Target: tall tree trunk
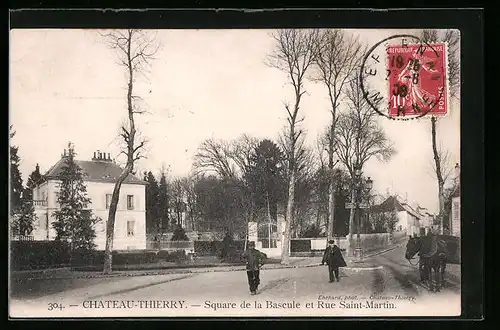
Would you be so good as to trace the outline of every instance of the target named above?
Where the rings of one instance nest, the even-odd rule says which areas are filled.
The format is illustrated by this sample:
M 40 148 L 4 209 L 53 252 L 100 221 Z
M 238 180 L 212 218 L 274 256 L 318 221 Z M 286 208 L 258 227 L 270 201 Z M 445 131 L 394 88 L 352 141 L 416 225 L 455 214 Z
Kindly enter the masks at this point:
M 351 194 L 351 200 L 352 206 L 350 210 L 349 222 L 349 226 L 348 245 L 349 246 L 348 253 L 349 256 L 352 256 L 354 251 L 354 245 L 353 236 L 354 230 L 355 206 L 355 189 L 352 189 Z
M 282 247 L 282 257 L 281 264 L 289 264 L 290 244 L 291 231 L 291 227 L 293 216 L 294 203 L 295 187 L 295 172 L 293 169 L 290 174 L 290 179 L 288 193 L 288 198 L 286 214 L 285 226 L 284 239 Z
M 436 139 L 437 132 L 436 123 L 436 118 L 431 116 L 431 132 L 432 142 L 433 156 L 435 163 L 435 167 L 436 175 L 438 182 L 438 193 L 439 209 L 439 213 L 440 233 L 443 234 L 444 220 L 444 180 L 442 175 L 441 162 L 440 156 L 438 151 Z
M 334 149 L 334 142 L 335 120 L 335 109 L 332 112 L 332 122 L 330 128 L 329 148 L 328 151 L 329 162 L 328 164 L 330 177 L 329 178 L 329 193 L 328 216 L 328 234 L 327 236 L 329 240 L 333 238 L 334 234 L 335 208 L 335 188 L 334 175 L 333 177 L 334 171 L 334 163 L 333 159 L 335 150 Z
M 323 204 L 321 200 L 317 202 L 316 217 L 316 227 L 319 228 L 320 228 L 321 224 L 322 205 Z
M 329 204 L 328 217 L 329 215 L 328 224 L 328 238 L 329 240 L 334 238 L 334 228 L 335 222 L 334 224 L 335 218 L 334 220 L 335 208 L 335 185 L 333 181 L 333 179 L 331 183 L 330 181 L 329 190 Z
M 335 191 L 334 172 L 335 136 L 336 114 L 338 98 L 336 88 L 337 87 L 333 86 L 333 91 L 331 84 L 327 84 L 328 89 L 328 93 L 331 105 L 331 109 L 332 121 L 330 125 L 328 152 L 328 164 L 330 176 L 329 179 L 329 193 L 328 216 L 328 239 L 333 238 L 334 234 L 333 232 L 335 223 Z
M 124 127 L 123 129 L 125 132 L 125 141 L 127 144 L 127 161 L 126 165 L 115 184 L 111 201 L 106 229 L 106 242 L 103 272 L 104 274 L 108 274 L 112 272 L 112 256 L 114 236 L 114 230 L 115 220 L 121 185 L 132 171 L 134 164 L 134 152 L 140 148 L 134 146 L 136 130 L 135 127 L 133 103 L 133 93 L 134 71 L 131 54 L 131 43 L 132 35 L 130 31 L 129 32 L 127 42 L 127 47 L 126 51 L 128 76 L 127 101 L 127 108 L 129 123 L 129 129 L 128 133 Z
M 105 254 L 103 270 L 103 274 L 108 274 L 112 272 L 112 255 L 114 239 L 114 232 L 116 215 L 117 207 L 119 201 L 119 197 L 121 186 L 124 181 L 127 177 L 131 171 L 132 167 L 127 165 L 123 172 L 120 175 L 116 183 L 114 188 L 110 205 L 106 227 L 106 239 Z

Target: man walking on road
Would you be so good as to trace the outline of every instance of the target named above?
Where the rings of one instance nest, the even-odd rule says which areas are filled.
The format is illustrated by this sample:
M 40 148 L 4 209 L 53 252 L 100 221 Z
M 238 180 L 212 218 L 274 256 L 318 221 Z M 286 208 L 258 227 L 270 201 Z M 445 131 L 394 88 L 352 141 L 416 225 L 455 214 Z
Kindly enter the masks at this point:
M 258 287 L 260 283 L 260 269 L 264 262 L 267 257 L 267 255 L 261 252 L 255 248 L 255 242 L 251 241 L 248 244 L 248 248 L 242 255 L 243 258 L 246 259 L 246 265 L 249 288 L 252 295 L 256 295 Z
M 338 246 L 334 244 L 334 240 L 330 240 L 326 249 L 325 250 L 322 261 L 322 266 L 326 262 L 328 266 L 329 276 L 329 281 L 330 283 L 334 282 L 334 273 L 338 283 L 339 281 L 339 267 L 343 267 L 347 266 L 347 265 Z

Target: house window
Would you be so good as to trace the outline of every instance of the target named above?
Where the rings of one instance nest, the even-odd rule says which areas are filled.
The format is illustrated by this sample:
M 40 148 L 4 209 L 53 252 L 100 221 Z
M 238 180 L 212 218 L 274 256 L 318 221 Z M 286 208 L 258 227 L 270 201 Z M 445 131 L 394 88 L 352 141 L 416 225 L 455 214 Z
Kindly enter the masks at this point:
M 263 239 L 261 240 L 262 244 L 262 248 L 277 248 L 277 240 L 275 239 L 270 239 L 272 240 L 267 239 Z
M 134 208 L 134 196 L 132 195 L 127 195 L 127 209 L 129 210 L 133 210 Z
M 106 209 L 109 209 L 111 204 L 112 194 L 106 194 Z
M 130 220 L 128 221 L 127 222 L 127 236 L 132 237 L 130 236 L 134 236 L 135 232 L 135 221 L 131 220 Z

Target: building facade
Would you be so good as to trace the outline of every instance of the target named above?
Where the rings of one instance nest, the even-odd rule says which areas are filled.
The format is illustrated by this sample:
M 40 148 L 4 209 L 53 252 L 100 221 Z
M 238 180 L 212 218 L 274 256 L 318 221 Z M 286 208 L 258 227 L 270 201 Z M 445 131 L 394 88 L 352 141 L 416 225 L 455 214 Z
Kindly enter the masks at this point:
M 460 188 L 460 168 L 458 164 L 456 164 L 455 169 L 455 174 L 453 191 L 451 195 L 451 209 L 449 223 L 450 231 L 451 235 L 459 237 L 461 236 L 461 231 L 460 233 L 461 225 L 461 212 L 460 207 L 461 209 Z
M 117 250 L 134 249 L 146 249 L 145 205 L 145 188 L 147 183 L 130 174 L 121 185 L 119 201 L 116 213 L 113 248 Z M 115 183 L 122 170 L 108 155 L 97 151 L 91 161 L 74 160 L 84 173 L 84 180 L 87 190 L 87 195 L 92 201 L 86 206 L 93 211 L 94 215 L 102 219 L 95 227 L 96 235 L 95 242 L 98 250 L 104 250 L 106 241 L 106 223 Z M 35 240 L 53 240 L 57 236 L 52 224 L 55 220 L 54 211 L 58 210 L 57 196 L 60 182 L 59 178 L 67 156 L 74 151 L 70 147 L 68 154 L 64 153 L 59 161 L 44 175 L 45 181 L 33 189 L 34 206 L 37 219 L 34 227 L 33 234 Z
M 385 213 L 390 212 L 395 212 L 397 216 L 398 221 L 395 225 L 395 231 L 400 232 L 406 232 L 408 236 L 420 235 L 421 220 L 422 216 L 409 205 L 406 203 L 402 202 L 395 196 L 390 196 L 380 204 L 375 206 L 371 208 L 371 212 L 381 212 Z

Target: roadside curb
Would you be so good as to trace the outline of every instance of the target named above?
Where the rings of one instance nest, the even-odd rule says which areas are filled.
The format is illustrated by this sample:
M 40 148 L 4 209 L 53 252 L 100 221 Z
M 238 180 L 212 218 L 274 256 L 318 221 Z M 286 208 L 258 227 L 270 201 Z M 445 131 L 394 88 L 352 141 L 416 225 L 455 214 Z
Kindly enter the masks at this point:
M 188 274 L 208 273 L 215 272 L 222 272 L 245 271 L 245 266 L 238 266 L 227 268 L 228 266 L 213 267 L 179 268 L 159 270 L 141 271 L 134 273 L 136 271 L 131 270 L 130 273 L 118 273 L 104 274 L 100 273 L 92 274 L 74 274 L 70 276 L 53 276 L 31 277 L 22 278 L 21 281 L 40 280 L 55 280 L 78 279 L 101 278 L 134 277 L 146 276 L 163 275 Z M 301 268 L 320 267 L 320 263 L 315 264 L 297 265 L 288 265 L 274 264 L 262 267 L 263 270 Z M 381 269 L 383 266 L 374 266 L 371 264 L 365 268 L 361 266 L 363 262 L 358 263 L 359 267 L 355 267 L 356 263 L 354 261 L 350 266 L 341 268 L 344 270 L 357 272 L 362 271 L 370 271 Z M 390 248 L 372 253 L 364 257 L 369 258 L 392 250 L 398 247 L 400 245 L 395 245 Z
M 220 272 L 226 272 L 245 271 L 244 267 L 225 269 L 216 269 L 219 267 L 214 267 L 212 268 L 208 268 L 196 270 L 190 269 L 183 269 L 160 271 L 147 271 L 136 273 L 118 273 L 104 274 L 100 273 L 96 274 L 90 274 L 70 276 L 39 277 L 30 278 L 30 277 L 23 278 L 22 281 L 39 280 L 56 280 L 77 279 L 100 278 L 134 277 L 146 276 L 163 275 L 193 274 Z M 261 270 L 291 269 L 317 267 L 323 266 L 320 264 L 313 264 L 309 265 L 285 265 L 270 267 L 265 267 Z M 343 270 L 354 271 L 374 270 L 383 268 L 381 266 L 371 267 L 342 267 Z

